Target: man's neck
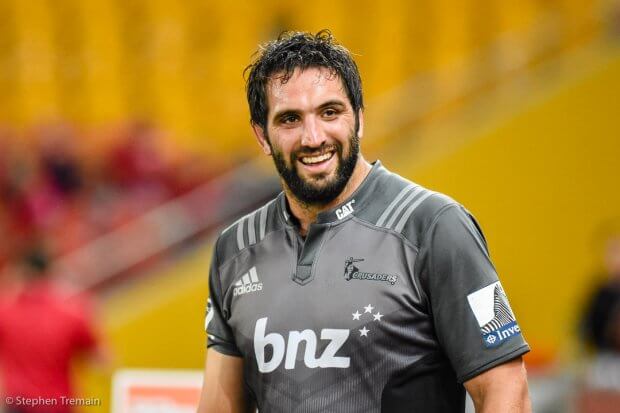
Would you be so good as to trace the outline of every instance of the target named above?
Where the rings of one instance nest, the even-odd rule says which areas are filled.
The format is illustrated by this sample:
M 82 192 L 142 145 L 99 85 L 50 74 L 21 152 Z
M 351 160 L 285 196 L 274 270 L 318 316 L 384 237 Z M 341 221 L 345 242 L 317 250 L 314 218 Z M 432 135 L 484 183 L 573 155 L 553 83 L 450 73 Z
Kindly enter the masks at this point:
M 360 154 L 352 175 L 342 192 L 331 202 L 322 206 L 317 206 L 307 205 L 301 202 L 291 194 L 290 190 L 284 185 L 284 190 L 292 215 L 300 222 L 299 230 L 301 235 L 305 237 L 311 223 L 315 222 L 319 213 L 329 210 L 342 203 L 354 193 L 369 173 L 371 169 L 371 165 Z

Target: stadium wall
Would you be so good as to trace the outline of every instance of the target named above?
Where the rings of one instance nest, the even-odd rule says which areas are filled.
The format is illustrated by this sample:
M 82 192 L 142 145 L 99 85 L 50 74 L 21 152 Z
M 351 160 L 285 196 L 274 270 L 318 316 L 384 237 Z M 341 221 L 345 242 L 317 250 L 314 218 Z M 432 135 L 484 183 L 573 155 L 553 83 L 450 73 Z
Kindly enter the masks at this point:
M 620 94 L 620 58 L 616 49 L 614 57 L 602 62 L 590 56 L 580 74 L 551 94 L 540 96 L 536 102 L 477 135 L 469 136 L 466 131 L 455 148 L 447 148 L 441 156 L 436 155 L 433 161 L 411 166 L 403 158 L 399 164 L 399 172 L 426 186 L 449 194 L 468 208 L 480 221 L 490 246 L 490 251 L 527 339 L 542 359 L 574 355 L 577 324 L 584 300 L 595 282 L 602 266 L 602 242 L 597 237 L 604 225 L 620 216 L 620 194 L 617 190 L 618 175 L 617 162 L 620 146 L 617 121 L 620 111 L 614 98 Z M 563 70 L 546 74 L 549 83 L 564 76 Z

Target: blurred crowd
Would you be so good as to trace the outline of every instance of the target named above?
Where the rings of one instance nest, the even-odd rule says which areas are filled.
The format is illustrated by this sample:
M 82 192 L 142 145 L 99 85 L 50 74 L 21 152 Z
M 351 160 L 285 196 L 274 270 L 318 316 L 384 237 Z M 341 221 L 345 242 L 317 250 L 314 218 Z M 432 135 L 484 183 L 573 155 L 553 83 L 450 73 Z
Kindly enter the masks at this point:
M 59 257 L 116 228 L 166 201 L 190 191 L 224 169 L 221 164 L 216 166 L 213 161 L 181 152 L 178 148 L 169 146 L 173 140 L 164 137 L 164 133 L 146 122 L 134 122 L 103 132 L 82 131 L 72 125 L 60 123 L 46 124 L 20 133 L 7 129 L 0 129 L 0 230 L 3 235 L 0 239 L 0 272 L 27 254 L 32 245 L 46 244 L 54 257 Z
M 620 354 L 620 232 L 612 232 L 607 238 L 604 251 L 604 270 L 602 275 L 592 277 L 598 281 L 590 296 L 582 321 L 581 330 L 584 341 L 594 350 L 602 353 L 607 352 Z

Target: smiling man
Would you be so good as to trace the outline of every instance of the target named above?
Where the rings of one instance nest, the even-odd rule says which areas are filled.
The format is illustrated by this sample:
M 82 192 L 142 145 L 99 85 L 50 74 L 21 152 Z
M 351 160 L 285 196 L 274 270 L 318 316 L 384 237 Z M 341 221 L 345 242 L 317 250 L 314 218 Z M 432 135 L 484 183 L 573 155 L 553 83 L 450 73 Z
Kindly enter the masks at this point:
M 209 349 L 199 413 L 244 412 L 257 408 L 262 412 L 464 412 L 465 389 L 473 398 L 477 412 L 527 412 L 531 411 L 522 356 L 528 349 L 488 254 L 486 242 L 477 223 L 465 208 L 445 195 L 429 190 L 388 171 L 379 161 L 369 164 L 359 151 L 364 129 L 363 103 L 360 76 L 350 53 L 325 31 L 316 34 L 288 33 L 262 47 L 255 62 L 248 67 L 247 93 L 253 131 L 264 153 L 273 158 L 284 191 L 272 201 L 234 223 L 220 234 L 215 246 L 210 274 L 210 296 L 206 322 Z

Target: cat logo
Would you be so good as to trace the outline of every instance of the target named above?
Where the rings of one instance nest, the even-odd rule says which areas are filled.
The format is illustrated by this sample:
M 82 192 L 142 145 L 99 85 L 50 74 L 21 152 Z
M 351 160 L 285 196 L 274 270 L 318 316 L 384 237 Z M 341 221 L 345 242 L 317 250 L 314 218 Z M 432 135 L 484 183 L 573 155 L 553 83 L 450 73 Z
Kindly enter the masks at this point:
M 352 206 L 355 202 L 354 198 L 341 207 L 336 210 L 336 215 L 339 220 L 341 220 L 349 215 L 354 212 L 354 210 Z

